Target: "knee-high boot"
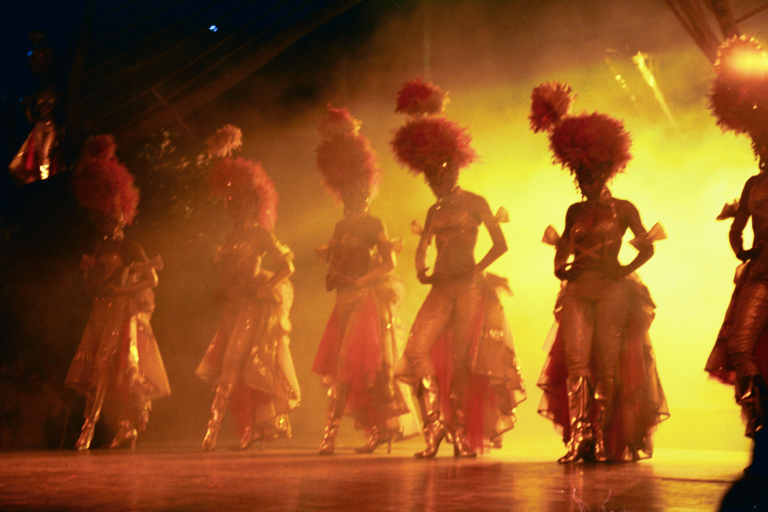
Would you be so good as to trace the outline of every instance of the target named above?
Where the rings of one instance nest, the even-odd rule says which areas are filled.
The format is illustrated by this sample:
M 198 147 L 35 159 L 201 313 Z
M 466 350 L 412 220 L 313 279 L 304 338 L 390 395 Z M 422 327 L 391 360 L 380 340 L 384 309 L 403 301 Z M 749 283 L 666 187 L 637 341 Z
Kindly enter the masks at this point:
M 764 381 L 760 375 L 754 375 L 750 376 L 743 376 L 738 378 L 735 387 L 735 396 L 737 404 L 741 405 L 742 415 L 746 424 L 746 430 L 745 434 L 750 437 L 754 437 L 757 433 L 766 428 L 766 400 L 768 400 L 768 390 Z
M 219 384 L 216 389 L 211 408 L 211 415 L 207 425 L 207 429 L 202 442 L 202 449 L 207 451 L 215 449 L 219 432 L 228 406 L 229 400 L 232 390 L 232 384 Z
M 455 403 L 454 408 L 454 425 L 453 432 L 454 456 L 458 458 L 459 457 L 472 458 L 478 456 L 468 440 L 466 433 L 466 419 L 464 410 L 460 403 Z
M 435 377 L 431 376 L 421 378 L 416 396 L 421 412 L 423 423 L 423 432 L 426 445 L 425 449 L 414 454 L 415 458 L 432 458 L 437 454 L 440 444 L 446 433 L 446 428 L 440 417 L 439 398 L 437 381 Z
M 557 460 L 562 464 L 577 462 L 591 457 L 594 443 L 589 415 L 589 410 L 592 397 L 589 382 L 586 376 L 569 377 L 566 379 L 570 430 L 570 438 L 567 444 L 567 452 Z
M 593 426 L 594 442 L 594 458 L 596 462 L 604 462 L 608 460 L 608 455 L 606 447 L 606 434 L 612 411 L 615 386 L 615 381 L 612 377 L 599 380 L 594 393 L 594 401 L 596 410 L 595 423 Z
M 92 441 L 96 424 L 100 416 L 106 394 L 106 386 L 105 379 L 100 379 L 95 389 L 87 395 L 84 416 L 84 421 L 81 428 L 81 432 L 75 444 L 76 451 L 84 451 L 88 450 Z
M 334 453 L 335 449 L 335 441 L 346 404 L 347 394 L 347 389 L 343 386 L 336 386 L 329 388 L 328 394 L 329 398 L 327 423 L 323 430 L 323 435 L 318 452 L 319 455 L 330 455 Z

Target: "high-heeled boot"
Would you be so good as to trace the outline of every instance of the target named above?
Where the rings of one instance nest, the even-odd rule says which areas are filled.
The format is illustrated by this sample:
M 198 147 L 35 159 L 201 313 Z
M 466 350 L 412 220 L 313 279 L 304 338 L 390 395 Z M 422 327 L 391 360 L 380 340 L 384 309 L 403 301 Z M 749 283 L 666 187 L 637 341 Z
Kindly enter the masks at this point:
M 597 462 L 606 462 L 608 458 L 606 443 L 606 435 L 608 426 L 613 408 L 613 402 L 615 383 L 613 377 L 599 380 L 596 386 L 593 398 L 596 412 L 595 417 L 595 422 L 593 426 L 594 446 L 594 460 Z
M 135 450 L 138 435 L 138 431 L 130 420 L 126 420 L 124 419 L 119 422 L 118 430 L 113 439 L 110 445 L 111 450 L 117 448 L 126 442 L 130 442 L 131 450 Z
M 323 435 L 318 452 L 319 455 L 332 455 L 335 450 L 335 441 L 340 425 L 340 419 L 329 415 L 328 423 L 327 423 L 323 430 Z
M 454 427 L 453 431 L 454 457 L 460 458 L 473 458 L 477 456 L 476 452 L 472 447 L 466 435 L 465 416 L 463 408 L 456 402 L 454 405 Z
M 738 378 L 735 384 L 735 396 L 737 404 L 741 405 L 742 415 L 746 424 L 746 430 L 745 435 L 755 438 L 756 433 L 762 430 L 766 427 L 766 405 L 765 403 L 768 398 L 768 391 L 766 388 L 766 384 L 760 375 L 744 376 Z
M 591 394 L 588 379 L 584 375 L 575 377 L 568 377 L 566 382 L 568 403 L 570 431 L 570 437 L 566 446 L 568 451 L 558 459 L 558 463 L 564 464 L 577 462 L 581 460 L 589 459 L 593 453 L 594 443 L 591 425 L 589 419 L 589 408 L 591 404 Z
M 335 441 L 339 428 L 341 419 L 346 403 L 346 388 L 333 386 L 328 391 L 329 402 L 328 405 L 328 416 L 327 423 L 323 430 L 323 435 L 318 452 L 319 455 L 330 455 L 334 453 L 335 449 Z
M 94 391 L 87 395 L 85 411 L 84 412 L 84 420 L 82 425 L 80 434 L 75 444 L 75 449 L 79 451 L 87 451 L 90 447 L 93 437 L 96 423 L 98 422 L 102 409 L 103 404 L 106 393 L 106 385 L 99 383 Z
M 423 419 L 423 432 L 426 445 L 425 449 L 413 454 L 417 458 L 431 458 L 435 457 L 439 449 L 439 445 L 445 436 L 447 431 L 444 423 L 440 417 L 438 387 L 436 378 L 432 376 L 427 376 L 422 378 L 419 384 L 419 389 L 416 395 Z
M 228 404 L 232 389 L 232 385 L 228 384 L 219 384 L 216 388 L 214 397 L 211 407 L 211 414 L 201 446 L 203 450 L 210 451 L 215 449 L 218 436 Z

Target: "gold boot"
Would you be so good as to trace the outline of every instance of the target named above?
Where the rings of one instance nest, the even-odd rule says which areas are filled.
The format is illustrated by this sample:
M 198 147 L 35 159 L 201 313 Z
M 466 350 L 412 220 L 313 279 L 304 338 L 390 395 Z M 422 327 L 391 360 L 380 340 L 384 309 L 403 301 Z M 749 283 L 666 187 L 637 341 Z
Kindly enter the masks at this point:
M 597 384 L 594 395 L 594 401 L 596 409 L 596 413 L 595 424 L 593 425 L 594 445 L 594 462 L 605 462 L 609 459 L 605 443 L 606 432 L 610 418 L 610 413 L 612 409 L 615 384 L 614 378 L 600 380 Z
M 87 451 L 90 447 L 94 434 L 95 426 L 99 419 L 106 393 L 106 386 L 101 378 L 93 391 L 87 395 L 84 416 L 84 421 L 81 428 L 81 432 L 75 444 L 75 449 L 79 451 Z
M 201 446 L 203 450 L 208 451 L 214 450 L 217 443 L 217 439 L 226 410 L 233 385 L 219 384 L 216 388 L 215 395 L 211 407 L 211 414 Z
M 83 424 L 81 428 L 81 432 L 75 444 L 75 449 L 79 451 L 87 451 L 90 447 L 93 437 L 95 428 L 95 424 L 90 418 L 85 418 Z
M 335 449 L 335 439 L 339 429 L 341 419 L 346 403 L 347 391 L 344 386 L 331 386 L 328 390 L 328 418 L 327 423 L 323 430 L 323 435 L 318 452 L 319 455 L 330 455 L 334 453 Z
M 735 396 L 737 404 L 741 405 L 742 415 L 746 424 L 746 430 L 745 435 L 754 438 L 756 434 L 765 428 L 766 419 L 765 402 L 767 397 L 766 386 L 761 376 L 756 375 L 754 376 L 743 376 L 738 378 L 735 387 Z
M 558 459 L 558 463 L 563 464 L 573 463 L 591 458 L 594 445 L 591 425 L 589 419 L 589 409 L 591 398 L 588 379 L 584 376 L 568 377 L 566 381 L 568 402 L 570 429 L 570 438 L 567 444 L 567 452 Z
M 454 410 L 454 419 L 455 423 L 453 435 L 452 437 L 454 446 L 454 457 L 459 458 L 473 458 L 477 456 L 477 454 L 469 442 L 466 436 L 465 421 L 465 415 L 463 410 L 455 403 Z
M 441 442 L 446 435 L 446 428 L 440 416 L 438 389 L 436 378 L 428 375 L 421 380 L 417 394 L 417 398 L 421 411 L 424 424 L 423 430 L 426 446 L 424 450 L 415 453 L 413 457 L 420 458 L 432 458 L 436 456 Z
M 120 420 L 118 430 L 110 445 L 111 450 L 117 448 L 125 442 L 130 442 L 131 451 L 135 450 L 138 435 L 138 431 L 129 420 Z
M 355 448 L 356 453 L 366 454 L 373 453 L 381 444 L 388 443 L 387 453 L 391 453 L 391 447 L 393 434 L 389 433 L 385 434 L 378 426 L 375 425 L 367 429 L 368 434 L 368 438 L 365 445 Z
M 323 431 L 323 435 L 318 452 L 319 455 L 332 455 L 335 450 L 335 439 L 339 429 L 340 420 L 337 418 L 331 417 L 328 422 Z

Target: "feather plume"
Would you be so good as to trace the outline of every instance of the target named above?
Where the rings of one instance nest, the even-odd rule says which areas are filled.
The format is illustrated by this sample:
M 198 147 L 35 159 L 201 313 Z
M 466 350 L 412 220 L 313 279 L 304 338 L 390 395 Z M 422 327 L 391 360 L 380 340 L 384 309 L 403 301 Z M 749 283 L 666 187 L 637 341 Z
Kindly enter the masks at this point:
M 361 187 L 363 192 L 369 197 L 374 193 L 380 176 L 380 171 L 377 165 L 375 153 L 366 137 L 360 135 L 349 134 L 337 134 L 322 141 L 317 149 L 317 164 L 326 185 L 334 196 L 341 200 L 343 190 L 348 186 Z
M 630 150 L 631 138 L 621 122 L 605 114 L 593 113 L 567 117 L 554 129 L 550 136 L 550 145 L 556 162 L 568 168 L 573 174 L 590 173 L 595 177 L 600 177 L 607 180 L 624 169 L 631 158 Z
M 278 195 L 273 183 L 263 168 L 261 164 L 241 157 L 230 157 L 221 159 L 213 165 L 210 176 L 210 188 L 213 195 L 228 202 L 257 201 L 259 209 L 257 216 L 258 222 L 267 229 L 272 230 L 276 222 L 277 212 Z
M 206 144 L 208 148 L 208 152 L 212 157 L 225 158 L 231 156 L 234 152 L 242 147 L 242 132 L 240 128 L 232 124 L 225 124 L 206 140 Z
M 104 160 L 106 160 L 114 158 L 116 153 L 116 144 L 114 138 L 111 134 L 102 134 L 88 137 L 82 149 L 81 160 L 93 158 Z
M 716 76 L 710 92 L 709 103 L 710 109 L 717 120 L 717 124 L 725 131 L 754 134 L 765 130 L 768 120 L 768 56 L 757 40 L 744 36 L 734 36 L 723 43 L 718 50 L 718 55 L 715 65 Z
M 413 116 L 422 115 L 430 115 L 439 114 L 443 112 L 449 100 L 447 93 L 436 85 L 419 79 L 415 79 L 407 82 L 402 86 L 397 95 L 396 107 L 395 111 Z
M 328 104 L 326 114 L 319 126 L 320 135 L 324 138 L 329 139 L 339 135 L 358 135 L 361 126 L 361 122 L 352 116 L 346 108 L 334 108 Z
M 409 120 L 405 125 L 398 129 L 391 143 L 397 158 L 400 162 L 410 168 L 411 172 L 429 174 L 441 172 L 445 168 L 449 166 L 460 169 L 467 166 L 476 159 L 476 154 L 471 145 L 471 137 L 467 130 L 447 119 L 440 117 L 423 117 Z
M 122 218 L 126 225 L 132 223 L 135 217 L 139 200 L 139 191 L 134 184 L 134 178 L 124 165 L 115 159 L 92 158 L 81 159 L 73 179 L 73 183 L 75 195 L 80 205 L 87 209 L 115 219 Z
M 531 112 L 529 116 L 530 126 L 534 133 L 541 131 L 550 131 L 568 114 L 573 100 L 572 88 L 567 84 L 556 82 L 548 82 L 540 85 L 534 88 L 531 95 Z

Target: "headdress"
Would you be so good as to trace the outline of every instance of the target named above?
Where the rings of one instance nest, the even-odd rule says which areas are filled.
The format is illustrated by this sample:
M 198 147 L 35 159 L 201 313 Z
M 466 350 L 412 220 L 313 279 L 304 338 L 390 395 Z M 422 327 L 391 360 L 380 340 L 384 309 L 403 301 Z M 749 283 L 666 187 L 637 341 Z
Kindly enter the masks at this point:
M 115 219 L 121 219 L 126 225 L 131 223 L 135 217 L 139 200 L 139 191 L 134 184 L 134 178 L 124 165 L 115 158 L 115 144 L 112 135 L 100 135 L 88 138 L 85 145 L 73 179 L 74 190 L 77 200 L 84 208 Z
M 361 123 L 350 114 L 346 108 L 335 108 L 328 106 L 326 116 L 320 124 L 319 129 L 322 139 L 316 150 L 318 167 L 324 179 L 325 184 L 334 196 L 341 200 L 344 191 L 350 187 L 355 187 L 368 198 L 374 193 L 380 174 L 380 170 L 377 165 L 374 152 L 367 138 L 359 133 Z
M 277 216 L 278 195 L 273 183 L 263 168 L 261 164 L 241 157 L 229 157 L 218 160 L 212 167 L 210 177 L 211 194 L 220 199 L 226 200 L 228 204 L 255 201 L 258 205 L 257 219 L 260 225 L 269 230 L 273 230 Z
M 231 156 L 234 152 L 242 147 L 242 132 L 240 128 L 232 124 L 225 124 L 220 128 L 205 141 L 208 148 L 208 153 L 213 157 L 225 158 Z
M 448 168 L 461 169 L 475 160 L 476 154 L 471 145 L 471 137 L 466 129 L 440 115 L 448 101 L 447 94 L 436 85 L 420 80 L 413 80 L 404 84 L 397 96 L 396 112 L 407 113 L 411 118 L 396 133 L 391 143 L 397 159 L 415 173 L 423 173 L 428 176 L 440 173 Z
M 596 113 L 571 116 L 568 112 L 573 99 L 571 89 L 567 84 L 549 82 L 537 86 L 531 94 L 531 112 L 529 116 L 532 132 L 548 131 L 550 140 L 550 146 L 555 161 L 575 175 L 585 173 L 607 180 L 623 170 L 631 158 L 630 152 L 631 138 L 620 121 L 604 114 Z
M 717 120 L 717 124 L 725 131 L 749 134 L 752 138 L 752 145 L 755 152 L 768 140 L 768 55 L 757 40 L 746 36 L 735 36 L 723 42 L 719 48 L 715 65 L 716 76 L 711 89 L 709 100 L 710 109 Z

